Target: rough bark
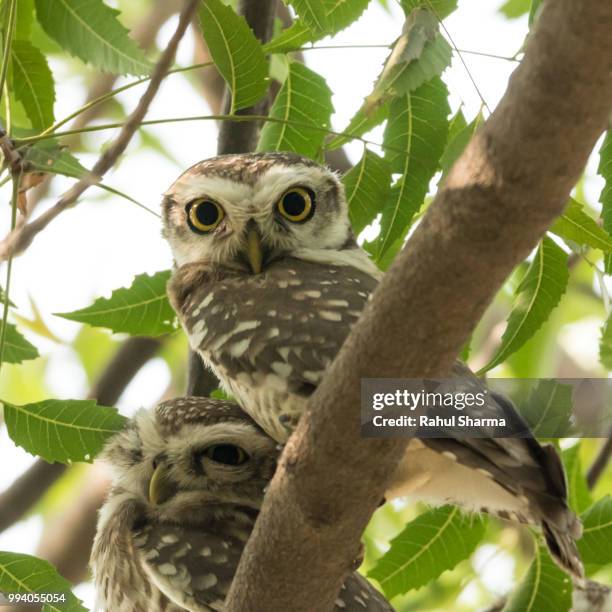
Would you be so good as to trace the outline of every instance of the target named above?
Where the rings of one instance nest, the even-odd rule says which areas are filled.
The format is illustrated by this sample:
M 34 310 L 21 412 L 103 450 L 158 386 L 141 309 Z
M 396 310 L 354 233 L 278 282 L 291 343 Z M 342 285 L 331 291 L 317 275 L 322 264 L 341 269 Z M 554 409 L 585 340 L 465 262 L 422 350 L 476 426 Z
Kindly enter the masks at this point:
M 612 110 L 612 3 L 595 0 L 557 0 L 545 3 L 522 62 L 510 80 L 506 94 L 488 121 L 467 147 L 406 247 L 398 256 L 309 404 L 309 409 L 285 449 L 253 533 L 247 545 L 226 603 L 231 612 L 329 611 L 358 547 L 360 536 L 381 498 L 390 476 L 405 447 L 405 440 L 374 440 L 359 437 L 360 378 L 368 377 L 446 377 L 461 347 L 509 273 L 531 251 L 552 221 L 558 216 Z

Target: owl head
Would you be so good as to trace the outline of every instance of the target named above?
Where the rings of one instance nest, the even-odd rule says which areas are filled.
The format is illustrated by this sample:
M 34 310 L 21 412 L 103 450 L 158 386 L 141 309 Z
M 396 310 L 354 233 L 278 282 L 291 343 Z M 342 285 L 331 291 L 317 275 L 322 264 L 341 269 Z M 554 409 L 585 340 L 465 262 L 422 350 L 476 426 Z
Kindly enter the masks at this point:
M 304 249 L 339 250 L 354 241 L 349 220 L 343 187 L 334 173 L 310 159 L 289 153 L 261 153 L 221 156 L 199 162 L 182 174 L 167 191 L 163 203 L 164 235 L 170 243 L 177 266 L 201 261 L 211 266 L 218 265 L 257 274 L 270 262 L 285 255 L 294 255 Z
M 235 403 L 198 397 L 185 397 L 167 401 L 152 409 L 138 412 L 128 427 L 108 443 L 101 457 L 109 463 L 114 472 L 113 487 L 118 503 L 128 498 L 136 502 L 148 514 L 154 514 L 158 519 L 188 523 L 206 519 L 207 513 L 224 512 L 236 508 L 255 514 L 259 508 L 267 484 L 274 473 L 278 452 L 277 445 Z

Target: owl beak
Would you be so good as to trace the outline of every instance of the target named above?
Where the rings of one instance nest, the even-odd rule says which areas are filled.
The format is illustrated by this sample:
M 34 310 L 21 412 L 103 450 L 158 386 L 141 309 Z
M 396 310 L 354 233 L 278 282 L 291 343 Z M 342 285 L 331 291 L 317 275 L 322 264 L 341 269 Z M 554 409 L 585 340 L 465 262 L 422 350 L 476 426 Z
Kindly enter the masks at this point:
M 156 467 L 149 483 L 148 497 L 150 502 L 155 505 L 162 504 L 173 496 L 177 490 L 175 483 L 170 479 L 168 466 L 162 462 Z
M 263 256 L 262 238 L 258 228 L 255 222 L 252 220 L 247 224 L 246 245 L 246 255 L 253 274 L 258 274 L 262 272 Z

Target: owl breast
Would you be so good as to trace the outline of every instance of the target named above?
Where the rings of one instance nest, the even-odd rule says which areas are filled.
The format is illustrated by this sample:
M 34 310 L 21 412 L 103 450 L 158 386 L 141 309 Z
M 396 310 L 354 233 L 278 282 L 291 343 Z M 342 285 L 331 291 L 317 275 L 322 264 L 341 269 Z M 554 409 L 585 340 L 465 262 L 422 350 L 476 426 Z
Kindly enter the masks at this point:
M 313 391 L 338 352 L 353 325 L 358 319 L 377 281 L 366 273 L 350 266 L 324 265 L 286 257 L 269 265 L 263 273 L 256 275 L 231 273 L 213 277 L 195 286 L 180 309 L 182 322 L 188 334 L 192 348 L 198 352 L 232 394 L 260 425 L 277 440 L 285 441 L 303 410 L 306 399 Z

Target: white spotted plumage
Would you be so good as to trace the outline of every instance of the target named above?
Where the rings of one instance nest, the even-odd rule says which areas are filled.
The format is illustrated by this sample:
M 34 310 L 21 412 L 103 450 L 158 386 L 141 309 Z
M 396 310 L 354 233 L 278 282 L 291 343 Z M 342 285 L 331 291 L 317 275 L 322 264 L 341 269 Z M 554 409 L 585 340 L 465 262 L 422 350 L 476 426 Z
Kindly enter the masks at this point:
M 353 238 L 343 188 L 335 174 L 312 161 L 295 155 L 267 153 L 225 156 L 200 162 L 179 177 L 166 193 L 163 206 L 164 234 L 171 246 L 177 266 L 169 285 L 169 295 L 193 347 L 245 410 L 276 440 L 285 443 L 309 400 L 377 286 L 381 273 Z M 554 557 L 563 567 L 578 575 L 582 570 L 574 540 L 580 533 L 580 523 L 569 509 L 563 468 L 553 448 L 542 446 L 533 438 L 483 439 L 442 439 L 412 440 L 386 496 L 408 495 L 435 504 L 456 503 L 469 510 L 483 510 L 541 525 Z M 226 214 L 216 228 L 203 235 L 190 230 L 186 213 L 194 198 L 219 200 Z M 288 222 L 278 213 L 288 189 L 307 189 L 315 203 L 311 216 L 298 222 Z M 475 386 L 482 385 L 464 365 L 457 363 L 453 374 Z M 497 409 L 519 419 L 513 406 L 501 399 Z M 253 255 L 253 244 L 257 244 L 258 256 Z
M 91 561 L 100 609 L 112 612 L 176 612 L 186 610 L 197 612 L 221 611 L 243 549 L 253 527 L 267 485 L 275 469 L 279 447 L 236 404 L 226 401 L 187 397 L 168 401 L 152 410 L 139 412 L 125 430 L 110 440 L 102 456 L 110 465 L 114 474 L 112 490 L 100 513 Z M 392 608 L 366 580 L 355 572 L 348 575 L 338 599 L 336 612 L 391 612 Z

